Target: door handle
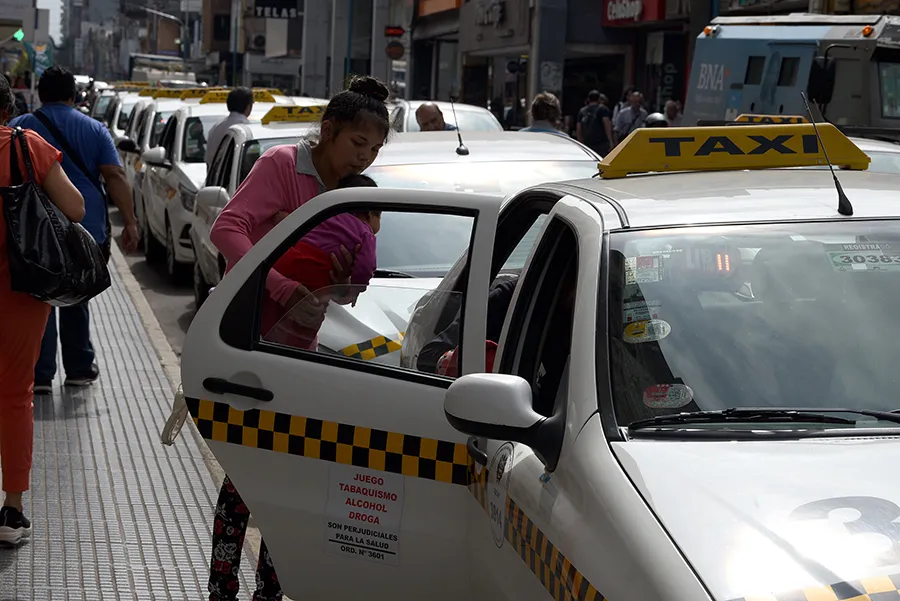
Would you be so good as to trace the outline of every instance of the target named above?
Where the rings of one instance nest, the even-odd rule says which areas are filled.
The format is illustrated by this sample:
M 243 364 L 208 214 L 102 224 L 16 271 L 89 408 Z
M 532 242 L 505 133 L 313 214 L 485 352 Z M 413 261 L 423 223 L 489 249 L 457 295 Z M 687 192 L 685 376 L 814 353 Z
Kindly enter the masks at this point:
M 231 382 L 223 378 L 218 378 L 210 377 L 203 380 L 203 387 L 208 391 L 217 394 L 232 394 L 246 397 L 265 402 L 273 401 L 274 395 L 270 390 Z
M 486 466 L 488 462 L 488 458 L 486 452 L 478 448 L 477 444 L 478 440 L 475 436 L 468 438 L 466 445 L 469 456 L 479 465 Z

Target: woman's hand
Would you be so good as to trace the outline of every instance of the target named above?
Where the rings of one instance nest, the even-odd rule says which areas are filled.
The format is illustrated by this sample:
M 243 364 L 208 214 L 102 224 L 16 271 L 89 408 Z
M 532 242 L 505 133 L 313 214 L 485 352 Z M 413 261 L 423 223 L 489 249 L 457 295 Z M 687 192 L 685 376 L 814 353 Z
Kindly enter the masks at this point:
M 322 323 L 327 304 L 322 302 L 302 284 L 299 284 L 290 297 L 285 307 L 286 313 L 292 321 L 303 327 L 312 328 L 316 328 Z

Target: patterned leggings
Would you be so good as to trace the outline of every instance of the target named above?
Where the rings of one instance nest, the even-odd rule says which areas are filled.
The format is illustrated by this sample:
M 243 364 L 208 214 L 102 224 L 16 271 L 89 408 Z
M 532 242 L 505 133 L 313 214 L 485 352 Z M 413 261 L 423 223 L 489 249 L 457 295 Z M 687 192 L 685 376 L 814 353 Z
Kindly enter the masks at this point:
M 210 593 L 209 601 L 235 601 L 239 590 L 239 575 L 241 554 L 250 513 L 231 481 L 226 474 L 218 499 L 215 516 L 213 535 L 213 553 L 211 561 L 208 589 Z M 252 601 L 281 601 L 283 595 L 275 569 L 264 542 L 262 540 L 256 574 L 256 589 L 252 597 Z

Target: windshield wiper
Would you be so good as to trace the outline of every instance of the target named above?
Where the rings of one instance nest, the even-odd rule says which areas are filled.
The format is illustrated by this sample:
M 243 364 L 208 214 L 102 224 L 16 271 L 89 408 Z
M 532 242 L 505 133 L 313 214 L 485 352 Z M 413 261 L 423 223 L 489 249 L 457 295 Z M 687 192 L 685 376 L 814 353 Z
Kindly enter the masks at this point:
M 627 426 L 630 431 L 650 427 L 697 423 L 741 422 L 747 423 L 804 422 L 856 425 L 858 421 L 847 418 L 829 415 L 831 413 L 854 413 L 900 424 L 900 414 L 882 411 L 844 408 L 733 408 L 722 410 L 678 413 L 635 421 Z
M 379 268 L 375 270 L 374 275 L 375 278 L 415 278 L 416 276 L 402 271 L 390 269 L 383 269 Z

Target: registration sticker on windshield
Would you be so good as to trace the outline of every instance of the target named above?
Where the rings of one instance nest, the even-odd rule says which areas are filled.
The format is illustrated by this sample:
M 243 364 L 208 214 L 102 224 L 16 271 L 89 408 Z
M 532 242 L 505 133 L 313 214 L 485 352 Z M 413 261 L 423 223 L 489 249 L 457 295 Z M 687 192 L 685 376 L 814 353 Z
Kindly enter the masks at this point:
M 839 244 L 823 245 L 835 272 L 868 271 L 873 272 L 900 271 L 900 246 L 884 243 L 871 242 L 867 243 Z
M 681 408 L 687 406 L 693 399 L 693 392 L 691 388 L 682 384 L 659 384 L 648 387 L 643 393 L 643 402 L 645 406 L 651 409 L 660 409 Z
M 659 311 L 662 305 L 661 301 L 650 301 L 640 300 L 642 301 L 626 302 L 623 305 L 623 323 L 627 324 L 639 321 L 647 321 L 653 319 L 658 319 L 659 315 Z
M 664 270 L 664 260 L 662 256 L 639 256 L 635 257 L 628 257 L 625 261 L 625 275 L 626 285 L 631 284 L 639 284 L 657 282 L 663 280 Z
M 634 322 L 626 326 L 624 331 L 623 340 L 627 343 L 634 344 L 661 340 L 667 337 L 671 332 L 671 327 L 669 323 L 663 320 L 656 319 Z

